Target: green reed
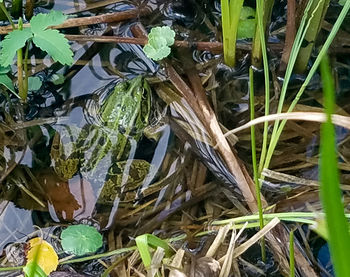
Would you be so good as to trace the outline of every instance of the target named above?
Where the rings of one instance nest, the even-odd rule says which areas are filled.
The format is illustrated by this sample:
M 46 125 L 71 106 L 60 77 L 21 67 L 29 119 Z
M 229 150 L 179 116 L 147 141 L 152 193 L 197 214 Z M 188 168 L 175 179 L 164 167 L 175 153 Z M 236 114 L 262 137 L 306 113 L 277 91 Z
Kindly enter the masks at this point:
M 331 31 L 321 49 L 306 78 L 288 109 L 287 112 L 291 112 L 295 107 L 310 81 L 317 69 L 323 57 L 326 53 L 346 16 L 350 8 L 350 0 L 347 0 L 340 13 Z M 297 56 L 302 43 L 306 33 L 308 27 L 312 18 L 307 16 L 308 9 L 310 9 L 311 3 L 314 1 L 310 0 L 307 6 L 299 28 L 293 45 L 292 50 L 287 67 L 284 82 L 282 88 L 277 112 L 279 113 L 282 112 L 282 109 L 287 90 L 288 85 L 295 62 Z M 266 159 L 260 160 L 259 169 L 260 175 L 263 168 L 268 168 L 273 154 L 281 134 L 287 121 L 286 119 L 281 121 L 276 121 L 273 129 L 269 146 L 267 152 Z M 308 18 L 308 22 L 306 24 L 306 18 Z
M 289 260 L 290 272 L 289 276 L 292 277 L 296 276 L 295 275 L 295 265 L 294 248 L 294 231 L 292 230 L 289 235 Z
M 235 51 L 236 47 L 236 40 L 239 20 L 240 14 L 243 4 L 244 0 L 221 0 L 222 25 L 223 40 L 224 60 L 227 65 L 231 67 L 235 66 L 236 55 Z
M 252 159 L 253 169 L 254 181 L 256 192 L 257 203 L 259 215 L 259 228 L 261 229 L 264 227 L 263 210 L 261 199 L 260 185 L 259 182 L 258 170 L 256 152 L 255 128 L 255 127 L 255 125 L 251 126 L 251 143 Z M 255 118 L 255 114 L 254 93 L 254 74 L 253 69 L 251 66 L 249 69 L 249 84 L 250 98 L 249 96 L 250 102 L 250 120 L 253 120 Z M 265 241 L 263 237 L 261 240 L 261 248 L 262 260 L 264 261 L 266 260 L 266 256 Z
M 329 243 L 332 262 L 337 276 L 345 277 L 350 276 L 350 268 L 348 264 L 348 252 L 350 248 L 350 238 L 349 234 L 348 223 L 344 213 L 344 206 L 342 202 L 342 195 L 340 187 L 336 146 L 336 142 L 335 129 L 332 123 L 331 116 L 334 111 L 335 99 L 334 82 L 327 55 L 325 55 L 321 61 L 320 68 L 323 86 L 325 112 L 327 117 L 326 123 L 322 124 L 321 130 L 320 153 L 320 177 L 321 183 L 320 192 L 323 208 L 325 212 L 328 232 L 329 236 Z

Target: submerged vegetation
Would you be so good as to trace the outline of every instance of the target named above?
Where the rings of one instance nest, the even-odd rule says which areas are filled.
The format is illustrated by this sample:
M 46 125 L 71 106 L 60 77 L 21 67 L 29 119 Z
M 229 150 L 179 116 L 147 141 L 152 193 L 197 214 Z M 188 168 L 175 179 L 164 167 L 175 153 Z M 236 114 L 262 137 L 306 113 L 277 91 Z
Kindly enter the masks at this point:
M 0 1 L 0 7 L 4 16 L 0 55 L 0 193 L 0 250 L 2 250 L 0 276 L 22 273 L 27 277 L 77 273 L 83 276 L 331 276 L 350 276 L 350 268 L 347 263 L 350 246 L 348 197 L 350 168 L 348 154 L 350 120 L 346 94 L 349 90 L 348 27 L 350 0 L 337 2 L 328 0 L 246 1 L 241 0 L 199 1 L 193 0 L 156 3 L 143 1 L 97 1 L 61 11 L 29 1 L 22 7 L 22 1 Z M 67 1 L 55 1 L 64 6 Z

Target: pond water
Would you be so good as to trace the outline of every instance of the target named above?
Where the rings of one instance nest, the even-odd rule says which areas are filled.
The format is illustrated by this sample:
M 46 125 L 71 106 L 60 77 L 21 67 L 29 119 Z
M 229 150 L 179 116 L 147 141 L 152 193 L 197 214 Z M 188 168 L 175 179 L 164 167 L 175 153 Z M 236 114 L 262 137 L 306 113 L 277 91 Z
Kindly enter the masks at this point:
M 81 222 L 92 225 L 109 235 L 120 234 L 125 246 L 138 234 L 149 233 L 171 237 L 183 231 L 191 238 L 184 246 L 189 253 L 201 255 L 204 243 L 192 237 L 215 218 L 247 214 L 248 210 L 235 180 L 191 105 L 177 95 L 167 104 L 167 99 L 175 89 L 170 83 L 163 85 L 168 77 L 164 65 L 148 59 L 139 45 L 89 42 L 85 43 L 71 42 L 75 62 L 73 66 L 61 66 L 39 53 L 37 49 L 30 49 L 32 73 L 41 78 L 43 85 L 38 91 L 29 93 L 28 104 L 22 109 L 18 103 L 11 106 L 2 95 L 0 99 L 2 137 L 0 141 L 2 156 L 0 163 L 1 174 L 0 203 L 0 251 L 15 242 L 24 242 L 40 226 L 47 237 L 58 234 L 63 225 Z M 249 121 L 249 93 L 248 72 L 251 57 L 243 50 L 238 52 L 239 63 L 234 70 L 223 64 L 221 55 L 191 49 L 186 53 L 176 48 L 172 56 L 174 68 L 182 74 L 186 67 L 180 57 L 183 53 L 196 66 L 210 102 L 223 129 L 232 129 Z M 220 23 L 220 1 L 146 1 L 151 13 L 147 16 L 109 25 L 101 24 L 85 27 L 76 27 L 65 30 L 66 34 L 133 36 L 132 28 L 138 20 L 149 30 L 152 26 L 171 25 L 177 33 L 177 39 L 188 41 L 218 41 L 221 35 L 217 30 Z M 318 174 L 317 160 L 319 140 L 319 126 L 309 122 L 288 124 L 271 164 L 272 170 L 315 180 Z M 142 94 L 140 98 L 134 97 L 129 106 L 121 106 L 125 113 L 135 114 L 140 121 L 149 116 L 146 126 L 128 128 L 120 124 L 111 128 L 103 118 L 104 105 L 112 96 L 116 86 L 137 79 L 140 75 L 144 76 L 152 91 L 149 110 L 146 116 L 147 85 L 141 82 Z M 126 10 L 143 5 L 145 1 L 85 1 L 52 0 L 37 2 L 35 12 L 47 12 L 52 9 L 73 15 L 86 16 Z M 267 200 L 276 205 L 276 211 L 304 210 L 306 200 L 318 204 L 318 194 L 313 190 L 304 191 L 298 183 L 277 180 L 264 183 L 262 190 Z M 247 276 L 281 276 L 270 252 L 266 264 L 261 261 L 259 249 L 253 247 L 240 261 L 239 266 Z M 269 31 L 269 42 L 278 46 L 283 38 L 280 28 L 286 24 L 286 1 L 280 1 L 273 10 L 272 21 Z M 228 137 L 228 141 L 251 172 L 250 134 L 248 129 L 235 136 Z M 298 109 L 310 106 L 316 109 L 321 106 L 319 78 L 317 73 Z M 104 269 L 97 261 L 72 266 L 77 272 L 92 276 L 100 275 Z M 263 115 L 263 72 L 256 70 L 256 108 L 258 115 Z M 273 85 L 278 92 L 282 79 L 276 70 L 280 49 L 269 51 Z M 339 129 L 339 140 L 345 162 L 348 132 Z M 293 94 L 305 76 L 294 74 L 289 92 Z M 305 194 L 305 201 L 295 201 L 289 197 L 297 194 L 299 189 Z M 339 94 L 344 94 L 347 80 L 340 78 Z M 64 76 L 64 82 L 57 84 L 52 83 L 53 76 Z M 342 77 L 348 73 L 347 65 L 338 65 Z M 100 252 L 114 249 L 107 241 Z M 128 139 L 114 138 L 115 132 L 125 135 Z M 252 41 L 239 41 L 242 49 Z M 348 175 L 344 174 L 341 181 L 346 184 Z M 272 109 L 276 109 L 277 103 L 272 99 Z M 254 1 L 246 1 L 247 5 L 254 6 Z M 257 131 L 257 141 L 261 141 L 261 135 Z M 349 167 L 344 163 L 345 170 Z

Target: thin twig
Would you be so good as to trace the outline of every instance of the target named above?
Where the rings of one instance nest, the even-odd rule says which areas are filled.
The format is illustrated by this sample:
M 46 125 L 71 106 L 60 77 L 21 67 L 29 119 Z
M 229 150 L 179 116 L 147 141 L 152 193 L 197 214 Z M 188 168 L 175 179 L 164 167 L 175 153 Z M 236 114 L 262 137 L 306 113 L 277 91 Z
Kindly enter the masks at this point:
M 148 42 L 147 38 L 143 38 L 110 36 L 100 36 L 78 35 L 64 35 L 68 40 L 77 41 L 90 41 L 102 43 L 124 43 L 144 45 Z M 177 47 L 188 48 L 192 48 L 203 51 L 209 51 L 213 53 L 222 53 L 223 49 L 223 46 L 221 42 L 207 42 L 203 41 L 199 42 L 179 41 L 175 41 L 174 45 Z M 251 44 L 247 43 L 241 43 L 237 42 L 236 47 L 238 50 L 247 51 L 251 51 Z M 274 43 L 270 43 L 269 48 L 274 51 L 281 51 L 283 46 L 280 44 Z
M 148 9 L 130 9 L 130 10 L 119 12 L 110 13 L 94 16 L 87 17 L 73 18 L 67 19 L 64 23 L 50 27 L 53 29 L 58 29 L 75 27 L 82 26 L 97 24 L 102 23 L 108 23 L 124 21 L 130 19 L 149 14 L 151 11 Z M 7 34 L 13 30 L 13 26 L 7 25 L 9 26 L 0 27 L 0 34 Z M 30 24 L 26 23 L 28 24 L 23 24 L 23 27 L 30 27 Z

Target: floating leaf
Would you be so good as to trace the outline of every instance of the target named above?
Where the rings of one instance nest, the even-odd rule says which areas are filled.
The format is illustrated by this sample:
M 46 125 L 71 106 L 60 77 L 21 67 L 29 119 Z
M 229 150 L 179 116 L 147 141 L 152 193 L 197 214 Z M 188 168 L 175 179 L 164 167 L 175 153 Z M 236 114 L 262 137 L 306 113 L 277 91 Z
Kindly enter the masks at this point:
M 161 26 L 163 27 L 158 27 L 152 28 L 150 34 L 149 32 L 148 39 L 150 40 L 154 38 L 162 38 L 166 40 L 166 44 L 167 46 L 171 46 L 174 44 L 175 40 L 175 32 L 168 26 Z
M 164 38 L 160 38 L 156 37 L 149 40 L 149 44 L 145 45 L 143 49 L 147 56 L 148 57 L 156 61 L 160 60 L 166 57 L 170 54 L 171 50 L 166 44 L 166 40 Z
M 50 13 L 46 14 L 40 13 L 32 18 L 30 21 L 30 26 L 31 24 L 32 31 L 35 35 L 40 33 L 46 29 L 51 26 L 57 25 L 63 23 L 66 19 L 68 17 L 61 12 L 52 10 Z
M 28 80 L 28 90 L 30 91 L 34 91 L 38 90 L 42 86 L 42 82 L 40 78 L 38 77 L 29 77 Z
M 4 40 L 2 41 L 0 55 L 0 62 L 1 66 L 5 67 L 11 65 L 16 54 L 17 50 L 18 50 L 25 46 L 26 41 L 29 39 L 33 36 L 30 28 L 26 28 L 22 30 L 15 30 L 6 35 Z
M 73 63 L 73 57 L 72 59 L 73 54 L 70 48 L 68 41 L 58 30 L 53 30 L 49 29 L 38 33 L 36 33 L 33 38 L 33 42 L 42 50 L 47 52 L 54 60 L 59 62 L 64 65 L 65 64 L 69 65 Z
M 40 275 L 35 275 L 34 272 L 40 271 L 36 268 L 40 267 L 44 273 L 48 275 L 57 268 L 58 264 L 58 257 L 55 251 L 51 245 L 47 242 L 39 238 L 34 238 L 29 241 L 30 249 L 27 254 L 27 266 L 28 266 L 26 274 L 30 277 L 35 276 L 42 276 Z
M 74 254 L 79 256 L 94 252 L 102 246 L 103 241 L 102 236 L 94 227 L 86 225 L 81 224 L 75 225 L 70 226 L 64 230 L 61 234 L 61 243 L 64 251 L 70 253 Z
M 156 61 L 160 60 L 166 57 L 170 54 L 171 50 L 169 46 L 173 45 L 174 43 L 175 33 L 171 28 L 167 26 L 162 26 L 164 27 L 158 27 L 152 28 L 150 33 L 148 36 L 148 42 L 144 47 L 143 49 L 148 58 L 150 58 Z

